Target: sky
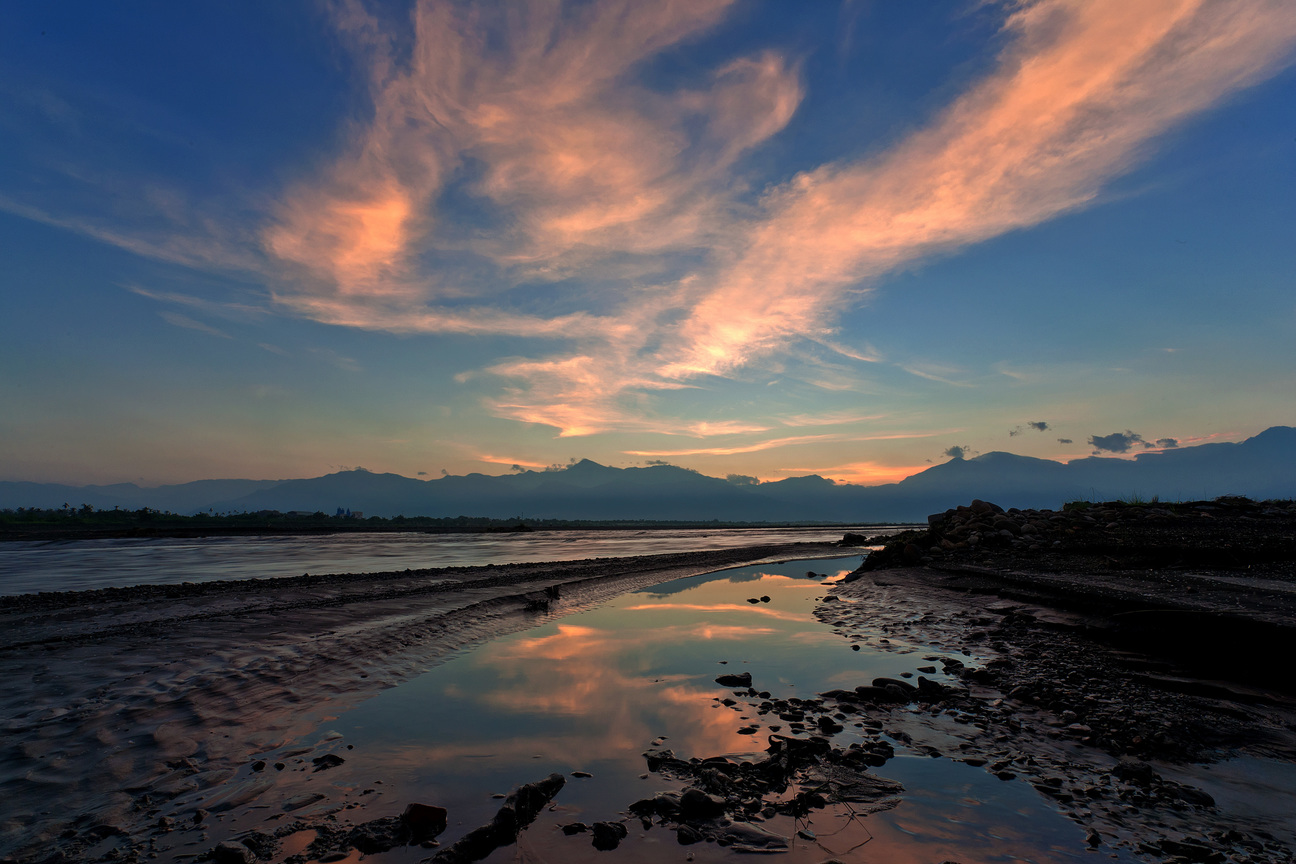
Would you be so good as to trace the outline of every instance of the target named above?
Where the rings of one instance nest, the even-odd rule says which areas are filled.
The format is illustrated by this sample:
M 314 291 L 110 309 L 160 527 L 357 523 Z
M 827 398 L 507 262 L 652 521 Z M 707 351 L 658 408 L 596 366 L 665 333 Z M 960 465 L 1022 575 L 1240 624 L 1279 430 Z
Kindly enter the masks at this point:
M 564 465 L 581 458 L 622 467 L 667 462 L 710 474 L 775 480 L 807 474 L 869 485 L 894 481 L 948 460 L 999 450 L 1062 461 L 1242 439 L 1296 419 L 1296 6 L 1288 0 L 1039 0 L 930 3 L 727 0 L 144 2 L 67 2 L 0 5 L 0 480 L 154 485 L 207 478 L 303 478 L 352 467 L 424 477 Z

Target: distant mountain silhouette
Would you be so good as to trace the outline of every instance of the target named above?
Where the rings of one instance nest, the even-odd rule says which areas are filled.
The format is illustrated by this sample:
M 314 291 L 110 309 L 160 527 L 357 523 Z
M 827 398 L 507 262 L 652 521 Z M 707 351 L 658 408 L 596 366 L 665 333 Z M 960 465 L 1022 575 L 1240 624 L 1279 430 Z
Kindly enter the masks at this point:
M 613 520 L 618 519 L 877 522 L 914 521 L 977 497 L 1008 507 L 1058 507 L 1067 500 L 1159 497 L 1165 500 L 1198 499 L 1234 494 L 1258 498 L 1296 497 L 1296 428 L 1273 427 L 1243 442 L 1206 444 L 1138 455 L 1132 460 L 1093 456 L 1064 463 L 1000 452 L 946 462 L 895 483 L 876 486 L 842 485 L 815 475 L 745 486 L 669 465 L 621 469 L 583 460 L 560 470 L 527 471 L 501 476 L 474 474 L 422 480 L 355 469 L 309 479 L 281 481 L 213 480 L 146 489 L 130 484 L 79 487 L 0 481 L 0 507 L 50 507 L 90 505 L 103 509 L 148 507 L 182 513 L 272 510 L 334 511 L 339 507 L 379 516 L 470 516 Z

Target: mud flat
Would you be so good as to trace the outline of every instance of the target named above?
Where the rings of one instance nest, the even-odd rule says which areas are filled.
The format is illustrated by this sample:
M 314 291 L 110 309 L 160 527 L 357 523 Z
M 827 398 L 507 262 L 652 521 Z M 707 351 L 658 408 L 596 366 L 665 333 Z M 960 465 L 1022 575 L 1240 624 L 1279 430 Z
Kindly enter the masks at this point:
M 816 614 L 853 644 L 916 654 L 909 680 L 864 682 L 858 688 L 821 694 L 816 711 L 861 714 L 913 748 L 976 765 L 1008 782 L 1029 782 L 1084 828 L 1094 850 L 1131 852 L 1144 860 L 1206 862 L 1290 862 L 1296 841 L 1296 683 L 1290 646 L 1296 643 L 1296 507 L 1291 503 L 1223 499 L 1176 505 L 1107 503 L 1050 511 L 1006 511 L 982 501 L 931 517 L 929 530 L 876 539 L 886 545 L 829 595 Z M 917 646 L 941 649 L 946 659 L 922 656 Z
M 409 679 L 465 647 L 591 606 L 635 588 L 742 564 L 840 554 L 840 550 L 820 544 L 791 544 L 716 551 L 536 564 L 365 574 L 304 575 L 293 579 L 250 580 L 0 597 L 0 819 L 0 859 L 7 861 L 141 860 L 147 855 L 146 838 L 159 830 L 159 812 L 175 797 L 209 788 L 208 800 L 227 811 L 250 805 L 257 789 L 226 785 L 254 754 L 273 750 L 377 692 Z

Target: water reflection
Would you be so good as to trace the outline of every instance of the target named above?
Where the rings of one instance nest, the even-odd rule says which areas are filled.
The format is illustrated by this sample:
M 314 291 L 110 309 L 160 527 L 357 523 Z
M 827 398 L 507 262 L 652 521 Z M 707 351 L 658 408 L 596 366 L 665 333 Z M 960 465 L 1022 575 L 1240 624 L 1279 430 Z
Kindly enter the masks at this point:
M 674 784 L 646 771 L 643 750 L 663 743 L 684 758 L 723 755 L 756 759 L 765 748 L 773 715 L 759 716 L 742 704 L 722 705 L 731 692 L 713 680 L 723 672 L 751 672 L 754 687 L 778 697 L 803 696 L 901 673 L 913 666 L 912 656 L 850 649 L 847 643 L 810 615 L 823 584 L 804 577 L 806 561 L 696 577 L 622 597 L 600 608 L 493 642 L 374 698 L 331 723 L 356 750 L 327 777 L 341 793 L 381 779 L 385 804 L 366 807 L 365 818 L 395 814 L 410 800 L 446 805 L 454 816 L 442 842 L 450 842 L 491 817 L 499 803 L 489 796 L 553 771 L 593 775 L 569 780 L 552 812 L 544 813 L 519 845 L 525 858 L 573 861 L 597 860 L 586 838 L 564 838 L 556 826 L 573 821 L 617 820 L 632 801 Z M 908 789 L 899 808 L 860 820 L 841 806 L 816 813 L 812 827 L 779 816 L 765 826 L 792 838 L 798 827 L 810 827 L 820 836 L 813 842 L 795 839 L 787 860 L 809 862 L 865 844 L 849 858 L 879 862 L 1088 860 L 1080 830 L 1023 783 L 1006 783 L 962 763 L 901 755 L 876 773 L 902 781 Z M 685 854 L 664 829 L 645 832 L 632 822 L 631 839 L 617 855 L 632 862 Z M 835 578 L 855 567 L 858 557 L 812 564 Z M 731 853 L 705 844 L 690 848 L 697 861 L 720 860 Z M 497 851 L 490 861 L 514 861 L 517 849 Z M 740 728 L 760 724 L 756 734 L 740 734 Z

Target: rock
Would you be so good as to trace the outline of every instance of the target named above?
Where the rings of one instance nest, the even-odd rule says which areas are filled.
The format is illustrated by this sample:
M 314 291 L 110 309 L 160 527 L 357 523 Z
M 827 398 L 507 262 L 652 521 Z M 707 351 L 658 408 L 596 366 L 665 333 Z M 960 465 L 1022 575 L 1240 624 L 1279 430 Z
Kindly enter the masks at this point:
M 844 726 L 834 721 L 831 717 L 825 716 L 821 716 L 817 719 L 816 724 L 821 731 L 826 734 L 834 734 L 843 730 Z
M 707 821 L 723 815 L 725 808 L 724 799 L 707 793 L 695 787 L 690 787 L 681 794 L 679 805 L 679 817 L 685 821 Z
M 763 595 L 759 598 L 761 603 L 767 603 L 771 602 L 771 597 L 767 595 Z
M 626 826 L 619 822 L 595 822 L 592 827 L 592 846 L 601 851 L 607 851 L 618 848 L 619 844 L 628 834 Z
M 562 833 L 567 836 L 572 836 L 578 833 L 584 833 L 589 831 L 589 826 L 582 822 L 575 822 L 561 826 Z
M 729 687 L 751 687 L 752 679 L 750 672 L 735 673 L 731 673 L 718 676 L 715 680 L 716 683 Z
M 872 681 L 873 687 L 887 689 L 893 686 L 897 687 L 903 692 L 907 694 L 913 694 L 917 693 L 917 688 L 905 681 L 891 678 L 877 678 Z
M 412 838 L 411 830 L 401 817 L 389 817 L 369 821 L 352 828 L 346 837 L 347 844 L 365 855 L 379 854 L 399 846 L 407 845 Z
M 680 825 L 676 832 L 677 842 L 681 845 L 691 845 L 700 842 L 705 838 L 701 833 L 692 827 L 687 825 Z
M 650 749 L 642 754 L 646 761 L 647 765 L 649 771 L 656 771 L 664 764 L 674 761 L 675 757 L 673 750 L 667 749 Z
M 448 814 L 446 808 L 413 802 L 405 808 L 400 817 L 403 823 L 407 826 L 415 840 L 420 841 L 435 837 L 445 831 L 448 823 Z
M 505 802 L 490 823 L 474 829 L 450 846 L 440 850 L 431 860 L 440 864 L 467 864 L 484 858 L 498 847 L 515 843 L 519 832 L 531 824 L 542 809 L 553 799 L 566 783 L 565 776 L 553 773 L 543 780 L 525 784 L 507 796 Z
M 285 800 L 281 808 L 287 812 L 300 809 L 325 798 L 324 794 L 311 792 L 295 795 Z
M 944 698 L 948 692 L 948 688 L 941 684 L 920 676 L 918 679 L 917 691 L 920 697 L 929 701 L 938 701 Z
M 250 849 L 241 843 L 227 840 L 219 843 L 209 852 L 209 857 L 217 864 L 253 864 L 255 857 Z
M 313 770 L 316 772 L 339 766 L 345 762 L 343 758 L 334 754 L 329 753 L 312 759 L 312 763 L 316 766 Z
M 511 805 L 516 813 L 520 829 L 529 825 L 544 807 L 553 799 L 566 783 L 565 777 L 557 773 L 553 773 L 543 780 L 525 784 L 512 793 L 506 801 L 506 806 Z
M 1158 777 L 1155 771 L 1148 763 L 1124 756 L 1112 770 L 1113 775 L 1128 782 L 1143 786 L 1151 785 Z
M 1212 864 L 1225 861 L 1224 856 L 1218 851 L 1204 844 L 1188 841 L 1178 841 L 1170 839 L 1161 839 L 1158 844 L 1163 852 L 1180 857 L 1191 862 L 1204 862 L 1204 864 Z
M 584 771 L 577 770 L 571 772 L 571 776 L 576 778 L 585 779 L 591 778 L 593 777 L 592 773 Z
M 726 846 L 735 852 L 754 854 L 781 853 L 789 851 L 787 838 L 751 824 L 738 823 L 726 828 L 717 841 L 717 845 Z
M 1162 791 L 1168 797 L 1174 798 L 1201 807 L 1215 807 L 1215 801 L 1211 795 L 1197 788 L 1177 783 L 1166 783 Z

